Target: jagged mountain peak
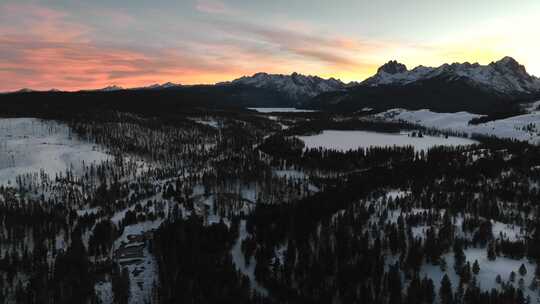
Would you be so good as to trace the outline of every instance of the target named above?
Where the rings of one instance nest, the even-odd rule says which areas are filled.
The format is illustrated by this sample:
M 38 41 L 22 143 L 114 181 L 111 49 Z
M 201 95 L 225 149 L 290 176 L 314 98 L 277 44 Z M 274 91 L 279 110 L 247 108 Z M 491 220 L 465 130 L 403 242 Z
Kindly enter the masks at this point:
M 521 66 L 518 62 L 518 61 L 514 59 L 515 58 L 508 56 L 506 56 L 504 57 L 498 61 L 494 62 L 496 64 L 508 66 Z
M 272 90 L 276 91 L 283 94 L 293 100 L 300 101 L 311 98 L 324 92 L 341 90 L 345 88 L 345 84 L 339 80 L 334 78 L 324 79 L 317 76 L 305 75 L 294 72 L 290 75 L 278 74 L 270 74 L 262 72 L 253 74 L 252 76 L 244 76 L 242 77 L 227 83 L 220 83 L 223 85 L 239 84 Z
M 407 66 L 403 64 L 398 62 L 395 60 L 391 60 L 383 65 L 378 69 L 378 73 L 384 72 L 390 74 L 396 74 L 406 72 L 408 71 Z
M 520 75 L 523 77 L 530 77 L 530 76 L 527 72 L 525 66 L 522 65 L 513 58 L 508 56 L 507 56 L 496 62 L 493 62 L 489 65 L 499 70 L 504 73 L 511 73 L 516 75 Z

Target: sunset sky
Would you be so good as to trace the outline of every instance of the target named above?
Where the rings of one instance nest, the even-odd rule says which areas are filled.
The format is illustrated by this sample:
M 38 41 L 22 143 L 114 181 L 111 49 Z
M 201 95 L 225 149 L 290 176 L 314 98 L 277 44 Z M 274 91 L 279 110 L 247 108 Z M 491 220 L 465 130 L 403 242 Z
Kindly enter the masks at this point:
M 479 62 L 485 64 L 508 55 L 517 59 L 532 74 L 540 76 L 540 0 L 453 0 L 380 1 L 364 0 L 276 0 L 268 1 L 246 0 L 126 0 L 122 1 L 88 0 L 52 0 L 48 1 L 0 0 L 0 91 L 16 90 L 21 88 L 78 90 L 115 85 L 131 87 L 168 82 L 178 82 L 183 84 L 212 83 L 231 79 L 261 71 L 288 74 L 293 72 L 339 78 L 344 81 L 361 80 L 373 74 L 380 65 L 391 59 L 396 59 L 411 68 L 420 64 L 434 66 L 447 62 Z

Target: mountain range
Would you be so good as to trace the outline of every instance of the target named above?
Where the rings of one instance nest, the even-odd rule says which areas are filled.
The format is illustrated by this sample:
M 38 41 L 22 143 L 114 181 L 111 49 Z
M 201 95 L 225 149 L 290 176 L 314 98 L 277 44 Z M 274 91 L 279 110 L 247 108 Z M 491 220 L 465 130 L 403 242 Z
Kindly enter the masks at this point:
M 390 61 L 379 68 L 376 74 L 362 82 L 361 84 L 367 86 L 398 85 L 408 85 L 416 82 L 430 79 L 439 78 L 449 81 L 462 80 L 467 82 L 471 85 L 487 91 L 491 91 L 503 94 L 513 95 L 537 93 L 540 89 L 540 79 L 528 74 L 524 66 L 519 64 L 516 60 L 510 57 L 506 57 L 496 62 L 485 65 L 467 63 L 462 63 L 444 64 L 439 67 L 431 67 L 419 66 L 409 71 L 406 66 L 396 61 Z
M 398 107 L 412 109 L 419 109 L 426 108 L 441 112 L 448 112 L 467 111 L 480 114 L 513 113 L 519 111 L 519 103 L 529 101 L 540 98 L 540 79 L 527 73 L 526 68 L 511 57 L 505 57 L 500 60 L 486 65 L 463 63 L 444 64 L 438 67 L 431 67 L 419 66 L 409 71 L 404 64 L 394 61 L 390 61 L 379 68 L 376 74 L 357 85 L 345 91 L 323 93 L 304 103 L 305 107 L 339 111 L 356 111 L 366 108 L 371 108 L 375 110 L 385 110 Z
M 525 67 L 509 56 L 485 66 L 475 63 L 460 63 L 444 64 L 438 67 L 419 66 L 409 70 L 405 65 L 393 60 L 381 66 L 374 75 L 359 83 L 346 83 L 334 78 L 326 79 L 316 76 L 308 76 L 295 73 L 288 75 L 260 73 L 213 85 L 197 85 L 185 86 L 173 83 L 157 84 L 145 87 L 126 89 L 116 86 L 111 86 L 98 90 L 84 91 L 87 99 L 88 93 L 124 95 L 132 98 L 151 98 L 165 101 L 169 105 L 184 99 L 191 105 L 199 102 L 200 106 L 235 107 L 260 106 L 273 107 L 301 107 L 334 111 L 357 111 L 367 108 L 382 110 L 396 107 L 414 109 L 428 108 L 435 111 L 446 112 L 466 111 L 485 114 L 516 111 L 518 103 L 540 98 L 540 79 L 528 74 Z M 29 94 L 78 94 L 57 91 L 39 92 L 27 90 L 13 93 L 22 95 Z
M 347 87 L 342 81 L 332 78 L 328 79 L 324 79 L 317 76 L 307 76 L 296 73 L 289 75 L 258 73 L 251 76 L 244 76 L 231 82 L 221 83 L 217 85 L 240 85 L 251 86 L 268 90 L 272 90 L 280 93 L 291 100 L 297 102 L 305 101 L 322 93 L 343 90 Z

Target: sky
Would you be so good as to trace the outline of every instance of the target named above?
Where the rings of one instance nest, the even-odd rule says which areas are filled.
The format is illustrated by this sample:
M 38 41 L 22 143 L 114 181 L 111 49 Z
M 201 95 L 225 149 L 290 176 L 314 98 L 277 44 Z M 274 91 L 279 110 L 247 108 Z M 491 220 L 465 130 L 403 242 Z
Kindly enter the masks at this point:
M 532 74 L 540 76 L 540 41 L 539 36 L 540 0 L 415 0 L 332 0 L 114 0 L 0 0 L 0 92 L 24 88 L 73 90 L 99 88 L 111 85 L 134 87 L 167 82 L 187 84 L 214 83 L 260 72 L 287 74 L 294 72 L 349 81 L 360 81 L 375 73 L 379 66 L 390 60 L 397 60 L 412 68 L 418 65 L 433 66 L 455 62 L 476 62 L 487 64 L 508 55 L 519 61 Z

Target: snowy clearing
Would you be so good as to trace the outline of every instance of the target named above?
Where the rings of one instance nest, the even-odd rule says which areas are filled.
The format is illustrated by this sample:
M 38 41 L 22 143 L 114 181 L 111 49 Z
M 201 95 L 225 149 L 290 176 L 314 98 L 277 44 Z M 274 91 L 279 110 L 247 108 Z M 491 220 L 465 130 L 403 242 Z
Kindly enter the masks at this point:
M 54 177 L 55 173 L 64 173 L 67 169 L 72 168 L 77 172 L 85 165 L 89 165 L 93 163 L 99 163 L 112 157 L 105 153 L 96 146 L 78 139 L 73 135 L 68 127 L 53 121 L 46 121 L 34 118 L 10 118 L 8 119 L 0 119 L 0 185 L 15 184 L 16 177 L 20 175 L 44 172 Z

